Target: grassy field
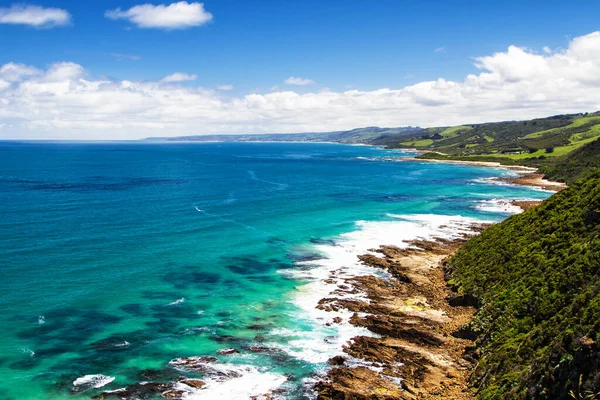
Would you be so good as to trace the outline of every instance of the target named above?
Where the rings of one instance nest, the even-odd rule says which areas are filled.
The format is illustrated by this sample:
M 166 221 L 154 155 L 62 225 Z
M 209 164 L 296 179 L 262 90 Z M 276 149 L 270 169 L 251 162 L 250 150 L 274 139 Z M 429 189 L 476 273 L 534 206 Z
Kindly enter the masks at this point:
M 453 126 L 455 127 L 451 127 L 447 128 L 441 132 L 440 131 L 440 136 L 444 137 L 445 138 L 452 138 L 457 136 L 462 133 L 466 132 L 473 129 L 471 126 Z
M 401 142 L 402 145 L 412 147 L 424 147 L 429 146 L 433 143 L 433 139 L 420 139 L 422 140 L 409 141 L 405 142 Z
M 561 157 L 600 137 L 600 113 L 580 114 L 562 115 L 525 121 L 507 121 L 503 122 L 428 128 L 416 134 L 411 138 L 401 140 L 397 145 L 390 143 L 389 147 L 408 147 L 439 152 L 452 157 L 494 157 L 507 160 L 529 160 Z
M 585 117 L 575 118 L 571 124 L 567 126 L 536 132 L 525 136 L 524 139 L 531 139 L 540 138 L 544 136 L 560 132 L 567 129 L 577 128 L 590 123 L 600 123 L 600 117 L 593 116 L 591 117 Z

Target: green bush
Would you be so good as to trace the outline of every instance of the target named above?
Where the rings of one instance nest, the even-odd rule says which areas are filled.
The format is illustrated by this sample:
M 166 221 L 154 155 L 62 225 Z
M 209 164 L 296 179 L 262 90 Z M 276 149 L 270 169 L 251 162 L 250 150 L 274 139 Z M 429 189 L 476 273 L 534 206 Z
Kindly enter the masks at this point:
M 481 305 L 469 327 L 477 336 L 479 362 L 472 375 L 472 382 L 482 399 L 570 399 L 569 390 L 576 394 L 600 392 L 600 263 L 600 173 L 594 173 L 589 177 L 554 195 L 539 206 L 489 228 L 478 237 L 472 239 L 449 261 L 447 268 L 459 294 L 477 296 Z

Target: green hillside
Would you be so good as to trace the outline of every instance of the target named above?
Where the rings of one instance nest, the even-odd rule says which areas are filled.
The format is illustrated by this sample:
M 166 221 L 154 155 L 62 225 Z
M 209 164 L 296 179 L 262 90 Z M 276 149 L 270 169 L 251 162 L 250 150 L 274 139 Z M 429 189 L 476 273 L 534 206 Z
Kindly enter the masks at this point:
M 528 160 L 542 158 L 561 157 L 600 137 L 600 113 L 563 115 L 526 121 L 513 121 L 462 126 L 434 128 L 428 128 L 418 132 L 414 136 L 390 145 L 392 147 L 411 147 L 422 150 L 429 150 L 457 157 L 492 157 L 508 163 L 512 160 Z
M 600 391 L 600 174 L 596 172 L 551 197 L 541 205 L 489 228 L 478 237 L 472 239 L 446 264 L 451 282 L 461 295 L 476 297 L 480 306 L 469 328 L 477 340 L 478 363 L 472 375 L 472 383 L 482 399 L 597 399 L 593 395 Z
M 177 137 L 161 138 L 148 138 L 143 140 L 150 141 L 182 141 L 205 142 L 212 141 L 235 142 L 329 142 L 351 144 L 360 144 L 391 145 L 399 142 L 402 138 L 414 136 L 418 132 L 422 131 L 422 127 L 407 127 L 389 128 L 371 127 L 359 128 L 347 131 L 319 132 L 278 134 L 252 134 L 230 135 L 198 135 Z
M 556 161 L 549 165 L 542 166 L 540 169 L 548 179 L 566 182 L 569 183 L 581 178 L 589 176 L 595 171 L 600 170 L 600 139 L 597 139 L 592 142 L 581 147 L 564 157 L 551 161 Z

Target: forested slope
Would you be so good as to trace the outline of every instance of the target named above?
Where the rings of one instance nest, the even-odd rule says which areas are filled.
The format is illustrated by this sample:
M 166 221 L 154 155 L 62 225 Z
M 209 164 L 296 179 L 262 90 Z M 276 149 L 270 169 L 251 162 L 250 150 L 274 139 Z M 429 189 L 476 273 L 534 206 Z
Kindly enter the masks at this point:
M 547 179 L 555 180 L 569 183 L 573 181 L 590 175 L 600 170 L 600 138 L 590 143 L 557 160 L 551 165 L 545 166 L 540 169 L 545 175 Z
M 461 295 L 476 297 L 480 306 L 469 328 L 477 338 L 478 363 L 473 372 L 472 381 L 482 399 L 564 399 L 577 398 L 596 399 L 593 394 L 600 392 L 600 348 L 598 343 L 600 327 L 600 173 L 596 172 L 589 177 L 579 181 L 548 199 L 541 205 L 489 228 L 478 237 L 471 239 L 447 264 L 450 282 Z

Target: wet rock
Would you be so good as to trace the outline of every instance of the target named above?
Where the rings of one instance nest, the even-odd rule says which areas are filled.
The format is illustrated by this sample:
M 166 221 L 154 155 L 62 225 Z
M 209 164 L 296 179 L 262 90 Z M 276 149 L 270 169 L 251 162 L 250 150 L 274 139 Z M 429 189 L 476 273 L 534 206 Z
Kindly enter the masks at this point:
M 181 399 L 186 393 L 185 391 L 174 389 L 163 392 L 161 395 L 163 398 L 172 399 Z
M 236 349 L 232 348 L 225 348 L 227 349 L 222 349 L 217 351 L 217 354 L 222 355 L 229 355 L 238 353 L 240 352 Z
M 201 389 L 207 385 L 204 381 L 197 379 L 191 379 L 183 378 L 177 381 L 181 383 L 196 389 Z
M 387 259 L 378 257 L 372 254 L 366 254 L 364 255 L 358 256 L 358 259 L 367 265 L 385 270 L 389 269 L 390 263 Z
M 241 377 L 242 373 L 234 368 L 229 369 L 225 366 L 221 364 L 217 364 L 218 360 L 217 358 L 208 356 L 200 356 L 198 357 L 190 357 L 174 359 L 170 361 L 170 364 L 180 369 L 189 370 L 204 374 L 204 376 L 220 380 L 226 380 Z
M 107 399 L 116 398 L 126 400 L 153 399 L 172 389 L 172 385 L 170 384 L 150 382 L 145 382 L 127 386 L 128 387 L 115 390 L 102 392 L 101 394 L 93 397 L 95 399 Z
M 216 357 L 208 356 L 194 356 L 192 357 L 184 357 L 171 360 L 168 364 L 178 367 L 182 367 L 192 369 L 203 367 L 207 364 L 215 363 L 219 361 Z
M 261 353 L 267 353 L 276 351 L 276 349 L 262 346 L 250 346 L 246 349 L 252 352 Z
M 337 356 L 333 357 L 328 360 L 328 364 L 332 365 L 333 366 L 340 366 L 345 364 L 346 358 L 342 356 Z

